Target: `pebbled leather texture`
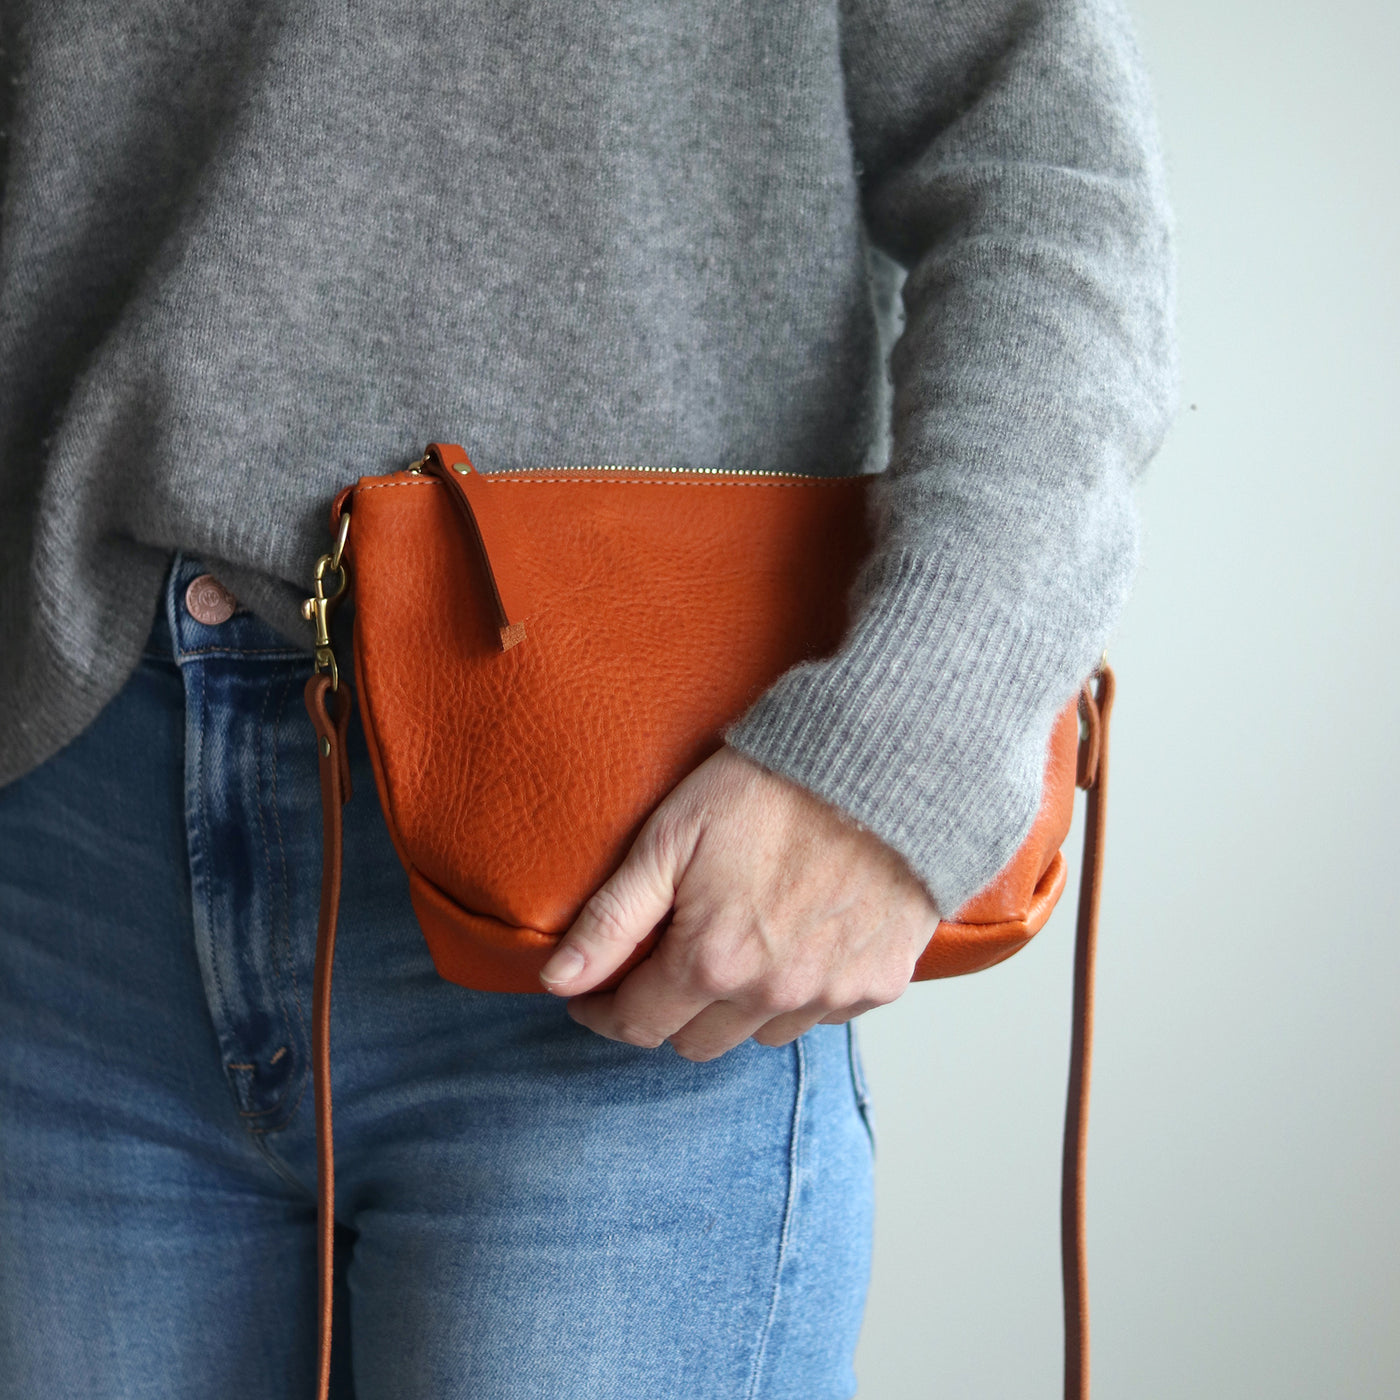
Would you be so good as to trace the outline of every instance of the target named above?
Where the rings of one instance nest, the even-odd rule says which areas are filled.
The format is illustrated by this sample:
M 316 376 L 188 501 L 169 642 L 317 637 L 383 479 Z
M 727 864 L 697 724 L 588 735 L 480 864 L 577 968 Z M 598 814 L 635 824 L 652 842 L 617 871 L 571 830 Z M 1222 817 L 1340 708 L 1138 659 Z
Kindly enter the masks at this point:
M 457 445 L 433 444 L 419 473 L 364 478 L 332 504 L 332 530 L 345 507 L 352 513 L 346 551 L 355 597 L 355 681 L 379 793 L 394 845 L 409 875 L 414 908 L 441 976 L 479 990 L 538 992 L 538 972 L 588 896 L 615 870 L 646 817 L 679 779 L 720 746 L 722 731 L 792 664 L 834 651 L 847 625 L 845 599 L 867 547 L 866 494 L 872 477 L 804 478 L 580 469 L 479 474 Z M 1079 746 L 1073 701 L 1057 719 L 1049 744 L 1042 808 L 1023 846 L 993 882 L 940 925 L 917 966 L 917 980 L 971 973 L 1009 957 L 1043 926 L 1062 890 Z

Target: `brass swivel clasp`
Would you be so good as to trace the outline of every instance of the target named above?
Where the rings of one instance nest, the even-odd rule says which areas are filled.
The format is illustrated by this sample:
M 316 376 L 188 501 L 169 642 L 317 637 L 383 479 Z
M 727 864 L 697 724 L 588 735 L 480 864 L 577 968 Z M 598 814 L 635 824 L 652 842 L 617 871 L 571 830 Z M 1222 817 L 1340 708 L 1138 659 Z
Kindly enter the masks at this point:
M 342 557 L 350 524 L 350 514 L 347 509 L 341 513 L 337 533 L 332 551 L 319 557 L 314 568 L 312 596 L 304 600 L 301 611 L 303 616 L 315 628 L 315 671 L 329 675 L 332 689 L 338 690 L 338 669 L 330 638 L 331 615 L 348 590 L 349 582 L 348 570 Z M 335 576 L 335 586 L 330 593 L 325 592 L 327 575 Z

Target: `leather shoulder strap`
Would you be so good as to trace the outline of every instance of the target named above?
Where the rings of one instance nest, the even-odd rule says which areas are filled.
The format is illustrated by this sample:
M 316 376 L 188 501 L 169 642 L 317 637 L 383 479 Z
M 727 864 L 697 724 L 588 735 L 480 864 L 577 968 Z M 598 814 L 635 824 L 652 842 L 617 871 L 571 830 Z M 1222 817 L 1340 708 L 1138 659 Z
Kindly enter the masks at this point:
M 1061 1195 L 1061 1243 L 1064 1321 L 1064 1393 L 1066 1400 L 1089 1400 L 1089 1325 L 1085 1207 L 1088 1105 L 1091 1068 L 1096 944 L 1104 858 L 1109 719 L 1115 691 L 1114 672 L 1103 662 L 1092 680 L 1084 686 L 1079 706 L 1085 729 L 1080 744 L 1077 784 L 1087 790 L 1075 951 L 1070 1060 L 1063 1145 Z
M 1085 1200 L 1088 1097 L 1091 1065 L 1094 973 L 1103 861 L 1108 761 L 1108 724 L 1115 691 L 1114 674 L 1105 663 L 1081 693 L 1080 710 L 1085 725 L 1079 753 L 1078 786 L 1087 790 L 1082 868 L 1076 936 L 1071 1048 L 1062 1166 L 1061 1244 L 1065 1330 L 1064 1400 L 1089 1400 L 1089 1344 Z M 343 806 L 351 794 L 346 739 L 352 701 L 347 683 L 333 689 L 329 677 L 317 674 L 307 682 L 304 698 L 318 737 L 323 823 L 323 868 L 313 996 L 313 1071 L 317 1127 L 319 1339 L 317 1400 L 328 1400 L 331 1356 L 334 1217 L 334 1168 L 329 1046 L 331 984 L 342 867 Z
M 318 1180 L 317 1222 L 319 1319 L 318 1338 L 318 1400 L 327 1400 L 329 1392 L 332 1325 L 334 1218 L 335 1200 L 329 1033 L 333 960 L 341 884 L 343 843 L 342 808 L 352 793 L 346 739 L 353 701 L 347 682 L 334 687 L 329 676 L 317 673 L 308 680 L 303 697 L 317 735 L 323 824 L 323 864 L 313 986 L 313 1064 Z

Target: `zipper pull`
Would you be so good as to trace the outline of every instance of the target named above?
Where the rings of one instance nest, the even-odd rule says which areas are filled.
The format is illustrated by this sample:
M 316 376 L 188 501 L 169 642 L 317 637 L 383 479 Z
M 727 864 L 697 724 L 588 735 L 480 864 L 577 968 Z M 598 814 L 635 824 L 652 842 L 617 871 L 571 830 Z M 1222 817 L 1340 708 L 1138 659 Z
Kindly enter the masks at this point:
M 528 581 L 519 573 L 519 552 L 514 546 L 516 523 L 502 508 L 486 478 L 477 473 L 463 449 L 456 444 L 430 444 L 419 464 L 423 474 L 430 474 L 445 482 L 480 552 L 491 589 L 502 651 L 511 649 L 526 638 L 526 616 L 531 612 Z

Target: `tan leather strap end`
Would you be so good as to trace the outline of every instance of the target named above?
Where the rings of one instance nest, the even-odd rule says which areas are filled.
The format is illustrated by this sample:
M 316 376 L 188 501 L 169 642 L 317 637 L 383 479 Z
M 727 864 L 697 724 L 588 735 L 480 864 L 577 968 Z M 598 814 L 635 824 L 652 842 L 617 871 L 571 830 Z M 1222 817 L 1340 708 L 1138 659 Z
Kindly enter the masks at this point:
M 1080 712 L 1084 727 L 1079 752 L 1078 785 L 1087 790 L 1075 952 L 1071 1047 L 1063 1147 L 1061 1231 L 1065 1341 L 1064 1397 L 1068 1400 L 1089 1400 L 1089 1323 L 1085 1205 L 1088 1104 L 1092 1054 L 1094 983 L 1098 919 L 1104 860 L 1104 833 L 1109 744 L 1109 718 L 1115 692 L 1115 675 L 1105 662 L 1081 693 Z
M 513 523 L 487 481 L 475 469 L 460 445 L 430 443 L 421 469 L 445 482 L 477 546 L 493 596 L 502 650 L 508 650 L 525 639 L 525 622 L 530 609 L 528 584 L 520 572 Z
M 318 1400 L 327 1400 L 329 1392 L 332 1321 L 334 1221 L 334 1169 L 330 1069 L 330 1014 L 332 971 L 342 874 L 343 806 L 352 793 L 346 739 L 353 700 L 347 683 L 334 688 L 329 677 L 319 673 L 308 680 L 303 694 L 317 737 L 323 824 L 323 864 L 313 990 L 313 1065 L 318 1171 Z

